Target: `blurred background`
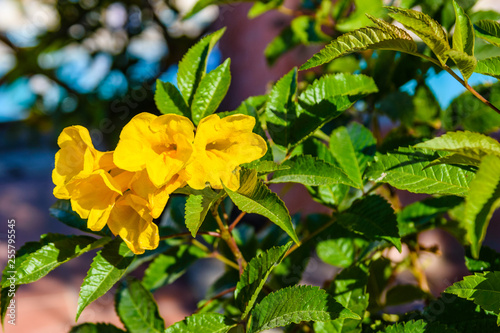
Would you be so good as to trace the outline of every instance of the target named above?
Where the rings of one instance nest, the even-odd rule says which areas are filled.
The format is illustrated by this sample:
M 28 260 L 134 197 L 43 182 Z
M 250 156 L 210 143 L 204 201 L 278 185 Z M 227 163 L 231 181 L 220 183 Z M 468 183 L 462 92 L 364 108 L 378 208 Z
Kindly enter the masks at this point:
M 70 234 L 75 232 L 49 215 L 48 209 L 56 200 L 52 194 L 53 185 L 51 180 L 57 137 L 64 126 L 81 125 L 89 128 L 95 147 L 101 150 L 114 150 L 122 126 L 140 112 L 157 113 L 153 98 L 156 79 L 175 83 L 178 63 L 182 56 L 202 35 L 225 26 L 229 28 L 209 58 L 208 71 L 228 57 L 232 58 L 232 83 L 226 98 L 221 106 L 221 110 L 233 110 L 247 97 L 265 93 L 269 83 L 278 79 L 292 68 L 305 62 L 320 46 L 299 46 L 278 59 L 273 66 L 268 65 L 264 53 L 266 46 L 291 22 L 291 17 L 274 10 L 251 20 L 246 17 L 251 4 L 226 5 L 222 7 L 210 6 L 184 22 L 180 17 L 191 9 L 196 0 L 142 0 L 132 1 L 62 0 L 0 0 L 0 268 L 4 267 L 7 257 L 6 232 L 8 219 L 16 219 L 16 249 L 28 241 L 36 241 L 43 233 L 54 232 Z M 6 332 L 67 332 L 74 324 L 79 288 L 91 262 L 94 252 L 73 260 L 33 284 L 21 286 L 16 295 L 17 309 L 17 326 L 6 325 Z M 205 259 L 195 266 L 186 278 L 159 290 L 155 295 L 167 326 L 192 313 L 211 280 L 209 276 L 219 274 L 220 266 Z M 444 271 L 448 274 L 429 278 L 436 292 L 468 272 L 462 262 L 453 262 L 453 252 L 448 258 L 445 250 L 443 260 L 433 261 L 428 271 Z M 100 298 L 84 311 L 78 322 L 109 322 L 122 327 L 114 311 L 112 292 Z M 464 89 L 450 77 L 437 74 L 427 84 L 441 90 L 439 103 L 444 108 Z M 325 211 L 323 207 L 313 202 L 303 188 L 299 188 L 284 198 L 292 213 Z M 426 247 L 453 242 L 453 238 L 442 230 L 423 235 L 422 241 Z M 318 270 L 325 270 L 331 276 L 335 269 L 318 261 L 314 262 L 309 278 L 313 283 Z M 481 0 L 475 5 L 482 9 L 500 7 L 497 0 Z M 485 244 L 499 249 L 495 239 L 487 239 Z M 195 273 L 201 269 L 214 272 L 200 277 Z M 300 1 L 285 1 L 290 8 Z M 485 78 L 475 77 L 472 82 L 484 82 Z M 498 222 L 490 227 L 499 229 Z M 412 196 L 404 205 L 416 199 Z

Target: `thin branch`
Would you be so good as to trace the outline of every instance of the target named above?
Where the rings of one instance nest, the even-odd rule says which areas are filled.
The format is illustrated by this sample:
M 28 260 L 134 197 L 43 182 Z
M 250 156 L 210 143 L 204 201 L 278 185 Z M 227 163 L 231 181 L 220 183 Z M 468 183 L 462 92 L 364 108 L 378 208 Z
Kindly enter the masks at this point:
M 228 231 L 231 232 L 242 219 L 246 214 L 246 212 L 242 211 L 236 218 L 230 226 L 229 225 Z
M 160 240 L 164 240 L 174 238 L 187 236 L 191 236 L 192 235 L 191 232 L 182 232 L 184 233 L 180 233 L 164 236 L 160 237 Z M 201 231 L 196 233 L 199 235 L 207 235 L 220 238 L 221 237 L 220 233 L 209 231 Z
M 222 297 L 227 294 L 232 292 L 235 291 L 236 287 L 231 287 L 233 288 L 229 288 L 219 293 L 211 298 L 206 302 L 203 305 L 203 306 L 198 309 L 194 312 L 195 314 L 199 312 L 201 309 L 205 307 L 211 303 L 215 300 Z

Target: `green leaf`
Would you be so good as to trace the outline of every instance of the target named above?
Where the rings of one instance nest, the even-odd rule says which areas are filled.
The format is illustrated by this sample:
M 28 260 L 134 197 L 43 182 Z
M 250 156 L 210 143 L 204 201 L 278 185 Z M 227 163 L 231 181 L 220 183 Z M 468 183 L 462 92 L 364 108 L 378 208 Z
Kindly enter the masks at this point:
M 355 0 L 354 2 L 355 8 L 354 12 L 350 13 L 347 17 L 342 19 L 337 23 L 335 27 L 338 31 L 345 32 L 364 27 L 372 23 L 365 13 L 369 13 L 375 16 L 380 16 L 384 13 L 382 0 Z
M 472 256 L 470 247 L 466 249 L 465 260 L 465 264 L 467 268 L 471 273 L 489 271 L 500 271 L 500 253 L 492 249 L 487 246 L 482 246 L 479 257 L 475 260 Z
M 413 147 L 418 148 L 435 150 L 453 152 L 455 154 L 451 156 L 457 155 L 467 159 L 468 160 L 468 164 L 478 166 L 484 156 L 491 155 L 495 155 L 500 156 L 500 143 L 491 137 L 478 133 L 466 131 L 459 131 L 455 132 L 449 132 L 441 136 L 418 144 Z
M 230 59 L 227 59 L 226 61 L 202 78 L 194 96 L 191 108 L 193 122 L 197 125 L 199 121 L 215 112 L 225 96 L 231 83 L 230 64 Z
M 252 162 L 245 165 L 244 166 L 248 168 L 250 168 L 254 170 L 259 174 L 266 174 L 280 170 L 285 170 L 290 168 L 290 166 L 288 165 L 279 164 L 272 161 L 259 161 Z
M 393 325 L 388 326 L 383 330 L 379 330 L 378 333 L 424 333 L 429 331 L 427 328 L 427 323 L 422 320 L 417 320 L 419 321 L 411 321 L 399 323 L 397 323 Z
M 16 259 L 15 268 L 9 270 L 16 271 L 16 285 L 27 284 L 36 281 L 48 274 L 48 273 L 62 264 L 84 253 L 102 246 L 111 240 L 107 237 L 99 239 L 87 236 L 70 236 L 55 234 L 49 234 L 42 238 L 41 242 L 32 249 L 36 250 Z M 5 288 L 9 283 L 4 281 L 1 286 Z
M 415 43 L 408 33 L 403 30 L 392 25 L 386 24 L 384 22 L 378 27 L 367 27 L 352 31 L 340 36 L 329 44 L 300 67 L 300 70 L 310 69 L 331 61 L 339 57 L 355 52 L 370 49 L 381 49 L 412 53 L 416 52 L 417 48 Z M 372 18 L 376 23 L 383 21 L 378 19 Z
M 418 300 L 427 299 L 432 297 L 417 286 L 413 285 L 396 285 L 388 290 L 386 294 L 386 299 L 385 306 L 393 306 L 405 304 Z
M 127 246 L 120 238 L 117 238 L 105 245 L 103 249 L 97 253 L 85 278 L 81 287 L 78 301 L 78 305 L 76 319 L 77 320 L 84 308 L 92 302 L 104 294 L 122 277 L 126 270 L 133 260 L 135 256 L 131 250 Z
M 211 50 L 222 36 L 225 31 L 225 27 L 203 38 L 187 51 L 187 52 L 179 63 L 177 79 L 179 89 L 187 105 L 191 106 L 195 93 L 202 79 L 205 75 L 207 58 Z
M 363 318 L 366 309 L 368 305 L 368 299 L 369 295 L 366 292 L 366 287 L 368 280 L 368 272 L 363 268 L 354 266 L 343 270 L 336 276 L 334 281 L 330 286 L 330 290 L 336 300 L 343 306 Z M 354 333 L 361 332 L 361 321 L 354 319 L 336 319 L 332 321 L 318 322 L 314 324 L 315 333 L 328 333 L 332 332 L 341 333 Z
M 489 42 L 495 46 L 500 48 L 500 23 L 493 20 L 481 20 L 476 22 L 475 22 L 474 26 L 476 30 L 476 35 L 481 38 Z
M 454 0 L 453 0 L 453 4 L 456 18 L 455 28 L 453 36 L 453 49 L 458 51 L 463 52 L 470 56 L 474 56 L 474 45 L 475 39 L 474 34 L 474 30 L 470 19 L 467 15 L 462 7 Z
M 486 133 L 498 130 L 500 127 L 500 114 L 497 113 L 474 96 L 467 91 L 462 94 L 453 100 L 449 107 L 442 113 L 442 122 L 444 129 L 449 130 L 462 129 L 477 132 Z M 474 89 L 483 96 L 489 96 L 489 101 L 494 105 L 500 105 L 500 83 L 496 83 L 480 86 L 475 86 Z
M 234 294 L 235 298 L 243 313 L 241 318 L 246 318 L 248 314 L 253 307 L 261 290 L 268 279 L 269 275 L 276 265 L 280 264 L 292 243 L 290 241 L 288 244 L 280 247 L 274 247 L 263 253 L 253 258 L 248 264 L 240 278 Z
M 143 287 L 140 281 L 133 278 L 127 278 L 127 281 L 123 283 L 117 291 L 115 296 L 116 304 L 116 310 L 127 331 L 131 333 L 162 333 L 165 329 L 165 325 L 163 320 L 159 314 L 157 305 L 151 293 Z
M 376 141 L 371 132 L 367 129 L 358 123 L 351 123 L 350 127 L 340 127 L 334 130 L 330 137 L 330 151 L 345 173 L 356 183 L 358 188 L 364 187 L 362 176 L 366 168 L 368 162 L 372 161 L 374 157 L 376 149 Z
M 390 6 L 386 8 L 390 10 L 389 16 L 403 24 L 408 29 L 413 32 L 422 39 L 422 40 L 435 54 L 442 65 L 445 65 L 448 57 L 448 52 L 450 49 L 448 42 L 447 36 L 442 26 L 428 15 L 415 10 L 393 7 Z
M 274 64 L 277 59 L 286 52 L 301 44 L 306 45 L 313 43 L 327 42 L 331 39 L 321 31 L 321 26 L 317 24 L 316 20 L 312 16 L 303 15 L 292 20 L 289 27 L 286 28 L 268 44 L 264 52 L 267 61 L 269 65 Z
M 477 61 L 477 65 L 475 69 L 475 72 L 482 74 L 491 76 L 500 79 L 500 56 L 496 56 L 498 57 L 493 57 Z
M 290 141 L 290 129 L 291 123 L 296 119 L 295 108 L 295 96 L 297 89 L 297 69 L 294 68 L 279 80 L 273 87 L 269 95 L 266 105 L 265 113 L 267 128 L 271 137 L 276 144 L 287 147 Z
M 470 77 L 475 70 L 476 64 L 477 66 L 477 61 L 475 57 L 469 55 L 464 52 L 459 51 L 452 49 L 447 52 L 447 54 L 455 63 L 462 74 L 465 82 L 467 82 Z
M 293 323 L 299 323 L 303 321 L 326 321 L 333 320 L 337 318 L 348 318 L 359 319 L 360 317 L 344 307 L 325 291 L 316 287 L 302 285 L 281 289 L 268 295 L 257 305 L 251 313 L 252 317 L 250 326 L 249 333 L 254 333 L 273 328 L 287 325 Z
M 226 188 L 225 189 L 231 199 L 241 211 L 249 213 L 255 213 L 266 217 L 285 231 L 291 237 L 294 242 L 299 243 L 298 239 L 292 224 L 288 210 L 282 200 L 258 179 L 255 171 L 242 171 L 240 177 L 240 187 L 236 192 Z
M 316 248 L 316 252 L 319 258 L 323 261 L 331 265 L 345 268 L 349 266 L 354 262 L 355 258 L 355 247 L 354 240 L 350 238 L 346 237 L 340 237 L 338 238 L 325 240 L 318 243 Z
M 68 226 L 88 233 L 92 233 L 101 236 L 110 236 L 112 235 L 108 227 L 106 225 L 101 231 L 93 231 L 87 227 L 87 221 L 80 218 L 80 216 L 72 210 L 70 200 L 64 200 L 58 199 L 49 209 L 50 215 L 56 218 L 63 223 Z
M 428 198 L 411 204 L 403 208 L 397 215 L 398 227 L 400 236 L 403 237 L 416 233 L 436 225 L 436 218 L 444 214 L 449 210 L 457 206 L 463 202 L 463 198 L 452 196 L 443 196 L 436 198 Z
M 217 193 L 209 188 L 206 188 L 201 191 L 201 194 L 193 194 L 188 196 L 185 207 L 185 222 L 188 229 L 191 233 L 193 237 L 195 237 L 200 227 L 204 221 L 207 213 L 215 202 L 223 195 L 223 190 Z
M 435 152 L 428 150 L 417 151 L 412 148 L 399 148 L 399 150 L 394 152 L 376 156 L 374 162 L 366 169 L 366 175 L 371 181 L 388 183 L 396 188 L 415 193 L 440 194 L 448 194 L 460 196 L 466 196 L 468 192 L 470 183 L 474 177 L 475 173 L 459 166 L 451 165 L 436 165 L 427 167 L 429 163 L 440 157 L 444 156 L 447 153 Z
M 248 13 L 248 17 L 252 19 L 270 10 L 277 8 L 283 4 L 284 0 L 271 0 L 264 3 L 265 2 L 256 2 L 250 9 Z
M 126 332 L 110 324 L 104 323 L 96 323 L 98 324 L 90 323 L 85 323 L 74 327 L 73 326 L 69 333 L 124 333 Z
M 212 333 L 224 333 L 228 332 L 231 328 L 236 326 L 237 324 L 230 319 L 221 314 L 215 313 L 203 313 L 199 314 L 195 314 L 191 316 L 187 317 L 182 321 L 175 324 L 169 327 L 165 331 L 165 333 L 191 333 L 195 332 Z
M 472 254 L 474 258 L 478 258 L 480 248 L 485 236 L 489 222 L 493 213 L 500 205 L 500 158 L 496 156 L 484 156 L 474 179 L 470 184 L 470 191 L 466 198 L 464 222 L 467 229 L 467 236 L 470 241 Z
M 358 187 L 346 174 L 343 170 L 333 165 L 309 155 L 303 156 L 296 156 L 284 162 L 282 165 L 290 167 L 287 169 L 279 170 L 274 173 L 270 183 L 280 183 L 291 182 L 300 183 L 306 185 L 316 186 L 323 185 L 344 184 L 355 187 Z
M 483 309 L 488 311 L 492 311 L 496 314 L 500 314 L 500 272 L 495 272 L 476 273 L 473 275 L 465 276 L 463 280 L 456 283 L 446 289 L 445 292 L 456 295 L 461 298 L 467 299 L 472 301 Z
M 158 79 L 156 82 L 156 89 L 154 97 L 155 103 L 159 111 L 163 114 L 175 114 L 191 118 L 191 113 L 186 103 L 178 89 L 170 82 L 163 82 Z
M 378 239 L 386 240 L 393 244 L 401 252 L 401 241 L 399 235 L 396 216 L 390 204 L 383 198 L 377 195 L 370 195 L 354 202 L 350 208 L 343 212 L 337 215 L 337 221 L 346 228 L 373 240 Z
M 142 283 L 144 287 L 152 291 L 164 286 L 172 283 L 184 274 L 185 270 L 197 260 L 206 256 L 205 252 L 196 247 L 185 244 L 172 248 L 157 256 L 151 263 L 145 271 Z

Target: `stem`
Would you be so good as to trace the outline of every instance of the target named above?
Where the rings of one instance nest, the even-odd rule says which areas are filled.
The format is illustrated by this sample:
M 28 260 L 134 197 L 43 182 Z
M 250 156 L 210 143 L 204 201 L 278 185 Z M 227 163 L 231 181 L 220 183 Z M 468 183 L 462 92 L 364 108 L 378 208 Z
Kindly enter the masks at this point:
M 336 218 L 332 218 L 332 220 L 322 226 L 313 232 L 302 239 L 299 244 L 294 244 L 287 252 L 285 256 L 286 257 L 288 256 L 294 251 L 301 245 L 311 239 L 325 230 L 336 222 Z
M 191 236 L 192 235 L 191 232 L 182 232 L 184 233 L 180 233 L 164 236 L 160 237 L 160 240 L 164 240 L 174 238 L 187 236 Z M 199 235 L 207 235 L 220 238 L 222 236 L 218 233 L 209 231 L 205 232 L 202 231 L 197 233 Z
M 418 253 L 412 251 L 410 254 L 410 258 L 412 262 L 413 266 L 413 271 L 420 287 L 423 291 L 429 294 L 431 294 L 427 278 L 425 273 L 421 266 L 419 261 L 418 258 Z
M 195 313 L 196 313 L 200 312 L 198 311 L 205 307 L 212 302 L 217 299 L 220 298 L 225 295 L 232 292 L 237 288 L 235 287 L 231 287 L 233 288 L 229 288 L 223 291 L 209 299 L 203 306 L 195 311 Z
M 241 220 L 246 214 L 246 212 L 242 211 L 233 222 L 233 223 L 229 226 L 228 231 L 231 232 Z
M 467 83 L 454 72 L 450 67 L 445 64 L 446 65 L 443 65 L 438 61 L 427 56 L 421 54 L 410 52 L 405 52 L 411 55 L 417 56 L 429 61 L 430 61 L 439 67 L 446 71 L 451 75 L 470 92 L 477 98 L 486 105 L 492 109 L 499 114 L 500 114 L 500 110 L 492 104 L 487 100 Z
M 191 240 L 192 245 L 193 245 L 199 248 L 203 251 L 210 255 L 212 257 L 228 265 L 229 266 L 234 268 L 238 270 L 239 266 L 235 263 L 217 252 L 212 252 L 204 245 L 195 239 Z
M 225 241 L 235 257 L 238 264 L 240 275 L 244 272 L 243 271 L 247 264 L 246 260 L 243 257 L 232 235 L 222 221 L 219 215 L 216 207 L 211 210 L 212 214 L 218 225 L 220 229 L 221 238 Z

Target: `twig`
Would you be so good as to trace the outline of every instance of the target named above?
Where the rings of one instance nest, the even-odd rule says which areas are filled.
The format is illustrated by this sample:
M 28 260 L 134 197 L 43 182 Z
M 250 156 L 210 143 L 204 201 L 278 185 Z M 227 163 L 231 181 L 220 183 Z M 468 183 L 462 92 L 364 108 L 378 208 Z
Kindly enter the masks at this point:
M 242 211 L 236 218 L 230 226 L 229 225 L 228 231 L 231 232 L 242 219 L 246 214 L 246 212 Z
M 200 312 L 198 311 L 205 307 L 212 302 L 217 299 L 220 298 L 225 295 L 232 292 L 237 288 L 235 287 L 231 287 L 233 288 L 229 288 L 219 293 L 208 300 L 203 305 L 203 306 L 196 310 L 195 313 L 196 313 Z

